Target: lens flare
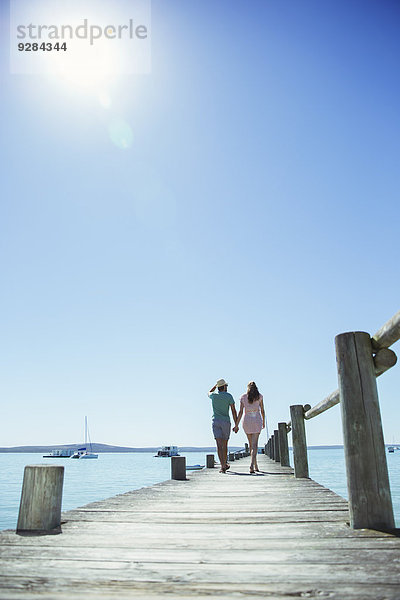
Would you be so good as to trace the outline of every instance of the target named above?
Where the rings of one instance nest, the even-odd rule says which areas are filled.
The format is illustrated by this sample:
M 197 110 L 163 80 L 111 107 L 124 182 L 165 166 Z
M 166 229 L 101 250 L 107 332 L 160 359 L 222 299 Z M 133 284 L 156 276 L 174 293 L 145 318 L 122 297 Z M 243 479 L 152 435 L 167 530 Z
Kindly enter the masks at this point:
M 120 118 L 114 118 L 109 124 L 108 128 L 109 134 L 111 140 L 118 148 L 122 149 L 126 149 L 130 148 L 133 142 L 133 134 L 131 126 L 124 120 Z

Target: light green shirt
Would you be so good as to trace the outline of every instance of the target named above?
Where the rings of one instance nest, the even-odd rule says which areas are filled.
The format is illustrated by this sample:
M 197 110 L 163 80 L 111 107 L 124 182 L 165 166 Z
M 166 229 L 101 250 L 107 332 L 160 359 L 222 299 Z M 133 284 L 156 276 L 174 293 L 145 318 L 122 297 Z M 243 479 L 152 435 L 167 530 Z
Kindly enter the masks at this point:
M 223 391 L 224 392 L 209 393 L 209 397 L 212 399 L 213 417 L 215 419 L 220 419 L 230 421 L 229 412 L 229 406 L 234 404 L 234 398 L 230 393 Z

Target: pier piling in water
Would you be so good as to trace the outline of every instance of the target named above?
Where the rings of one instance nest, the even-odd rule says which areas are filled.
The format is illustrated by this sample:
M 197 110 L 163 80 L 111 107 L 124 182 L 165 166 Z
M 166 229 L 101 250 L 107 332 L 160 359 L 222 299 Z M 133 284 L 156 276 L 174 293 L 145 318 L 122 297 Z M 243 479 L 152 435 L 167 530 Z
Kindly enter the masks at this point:
M 50 532 L 59 529 L 61 525 L 61 514 L 62 494 L 64 474 L 64 467 L 55 465 L 27 465 L 24 471 L 24 475 L 17 528 L 17 532 Z
M 171 459 L 171 480 L 186 480 L 186 457 L 182 456 L 172 456 Z
M 304 409 L 302 405 L 292 405 L 290 407 L 291 421 L 293 448 L 293 452 L 295 476 L 297 478 L 308 478 L 309 476 L 308 461 L 306 435 L 304 421 Z
M 349 332 L 335 336 L 340 398 L 346 464 L 351 526 L 355 528 L 366 528 L 390 530 L 395 527 L 382 428 L 371 339 L 367 332 Z
M 215 462 L 214 454 L 207 454 L 206 457 L 206 468 L 214 468 Z
M 279 439 L 279 446 L 280 462 L 282 466 L 290 466 L 287 433 L 286 423 L 283 422 L 278 423 Z
M 276 462 L 280 462 L 280 451 L 279 432 L 278 430 L 274 430 L 274 459 Z

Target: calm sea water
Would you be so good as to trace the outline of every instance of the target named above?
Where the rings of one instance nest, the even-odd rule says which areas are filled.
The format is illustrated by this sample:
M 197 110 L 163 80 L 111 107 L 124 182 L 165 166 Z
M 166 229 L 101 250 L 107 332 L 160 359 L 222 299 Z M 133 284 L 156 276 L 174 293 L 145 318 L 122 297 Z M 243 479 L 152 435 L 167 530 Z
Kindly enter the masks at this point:
M 152 485 L 170 478 L 170 459 L 155 459 L 152 453 L 109 453 L 99 454 L 99 460 L 42 459 L 42 454 L 0 453 L 0 529 L 16 528 L 24 467 L 28 464 L 61 464 L 65 466 L 63 501 L 63 510 L 71 509 L 93 501 L 102 499 L 131 490 Z M 347 498 L 344 458 L 343 449 L 309 449 L 310 477 L 342 496 Z M 400 528 L 400 450 L 387 455 L 396 523 Z M 205 464 L 205 452 L 185 453 L 187 465 L 196 464 Z

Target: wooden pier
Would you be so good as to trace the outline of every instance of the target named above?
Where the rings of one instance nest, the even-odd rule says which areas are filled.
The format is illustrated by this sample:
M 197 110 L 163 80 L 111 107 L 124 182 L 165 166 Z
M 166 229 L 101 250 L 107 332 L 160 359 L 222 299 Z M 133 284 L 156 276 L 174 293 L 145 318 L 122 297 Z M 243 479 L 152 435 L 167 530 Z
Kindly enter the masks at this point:
M 209 597 L 222 599 L 255 598 L 291 599 L 296 598 L 351 600 L 400 600 L 400 538 L 394 519 L 376 382 L 376 378 L 395 365 L 398 359 L 390 346 L 400 339 L 400 310 L 372 336 L 365 332 L 346 332 L 335 337 L 339 388 L 313 407 L 299 404 L 290 405 L 290 421 L 280 422 L 259 458 L 262 473 L 249 474 L 249 457 L 233 462 L 225 475 L 212 468 L 186 476 L 184 457 L 172 457 L 172 479 L 159 485 L 124 494 L 61 514 L 62 467 L 26 467 L 17 534 L 13 531 L 0 532 L 0 600 L 29 599 L 67 600 L 72 599 L 176 598 L 183 599 Z M 318 415 L 340 402 L 341 407 L 349 502 L 309 478 L 305 421 Z M 289 465 L 288 434 L 291 430 L 295 471 Z M 51 528 L 54 535 L 38 535 L 37 530 Z
M 310 479 L 295 478 L 291 468 L 282 466 L 264 455 L 259 455 L 261 473 L 249 475 L 249 457 L 232 462 L 229 473 L 220 474 L 216 468 L 188 474 L 187 481 L 169 481 L 150 487 L 120 495 L 63 513 L 61 535 L 18 535 L 13 531 L 0 532 L 1 569 L 0 574 L 0 596 L 1 600 L 26 599 L 72 599 L 177 598 L 181 599 L 209 597 L 221 599 L 256 598 L 291 599 L 295 598 L 351 600 L 382 599 L 398 600 L 400 596 L 400 539 L 393 535 L 365 529 L 350 529 L 347 501 Z

